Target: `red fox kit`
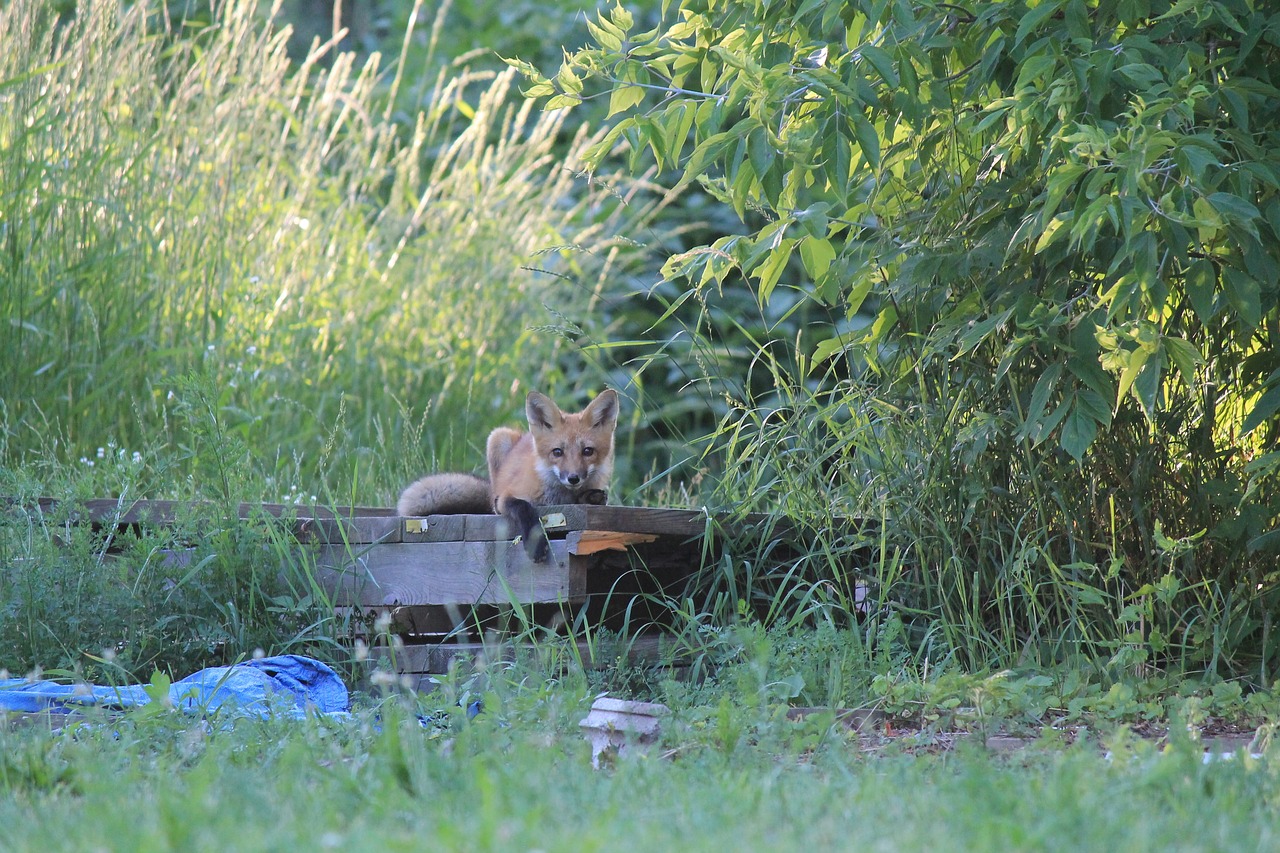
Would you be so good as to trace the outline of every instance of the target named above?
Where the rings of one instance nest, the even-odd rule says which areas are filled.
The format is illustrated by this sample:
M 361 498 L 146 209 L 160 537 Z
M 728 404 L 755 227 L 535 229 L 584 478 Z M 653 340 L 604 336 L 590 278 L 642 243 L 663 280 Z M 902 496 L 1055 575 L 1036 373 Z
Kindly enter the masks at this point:
M 534 505 L 557 504 L 604 504 L 613 466 L 613 437 L 618 415 L 618 393 L 608 388 L 578 414 L 565 414 L 551 399 L 537 392 L 530 392 L 525 403 L 530 432 L 524 433 L 503 426 L 492 431 L 487 442 L 489 480 L 462 474 L 432 474 L 410 485 L 399 498 L 397 509 L 400 516 L 418 516 L 441 513 L 495 512 L 506 517 L 536 563 L 548 560 L 550 549 Z

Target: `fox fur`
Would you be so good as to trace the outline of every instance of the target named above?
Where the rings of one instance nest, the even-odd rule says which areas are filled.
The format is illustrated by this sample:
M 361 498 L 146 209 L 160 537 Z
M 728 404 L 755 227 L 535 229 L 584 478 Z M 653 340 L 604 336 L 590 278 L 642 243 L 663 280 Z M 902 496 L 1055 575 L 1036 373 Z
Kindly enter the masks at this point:
M 607 388 L 580 413 L 566 414 L 546 395 L 530 391 L 525 402 L 529 432 L 503 427 L 491 431 L 486 446 L 489 480 L 465 474 L 431 474 L 410 485 L 400 497 L 396 508 L 400 516 L 419 516 L 432 514 L 493 512 L 506 517 L 536 563 L 549 558 L 549 544 L 539 522 L 536 506 L 552 504 L 605 504 L 614 461 L 613 438 L 618 415 L 618 393 Z

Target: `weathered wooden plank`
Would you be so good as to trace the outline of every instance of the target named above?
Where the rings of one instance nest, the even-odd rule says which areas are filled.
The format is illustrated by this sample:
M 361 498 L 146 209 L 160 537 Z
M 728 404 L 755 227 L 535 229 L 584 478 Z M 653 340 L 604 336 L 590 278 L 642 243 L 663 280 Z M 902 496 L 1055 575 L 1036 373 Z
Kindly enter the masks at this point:
M 320 545 L 316 553 L 317 577 L 337 604 L 367 606 L 526 603 L 572 601 L 584 595 L 586 587 L 586 564 L 582 558 L 569 556 L 564 542 L 553 542 L 551 558 L 546 564 L 533 564 L 521 546 L 497 542 L 431 542 L 378 545 L 354 552 L 339 545 Z
M 218 510 L 218 505 L 207 501 L 194 502 L 163 500 L 92 499 L 81 503 L 86 521 L 102 524 L 132 525 L 145 522 L 160 525 L 172 524 L 181 518 L 210 514 Z M 395 519 L 396 513 L 393 508 L 371 507 L 332 507 L 261 503 L 240 503 L 237 508 L 238 518 L 247 519 L 261 513 L 277 518 L 290 516 L 300 519 L 346 519 L 374 517 Z M 36 504 L 43 513 L 51 513 L 59 505 L 59 501 L 47 497 L 37 499 Z
M 402 528 L 401 541 L 417 543 L 447 541 L 461 541 L 468 538 L 466 534 L 467 522 L 471 515 L 433 515 L 420 518 L 411 517 L 400 519 Z
M 394 672 L 407 674 L 445 673 L 453 659 L 460 657 L 475 660 L 481 659 L 510 661 L 516 658 L 516 647 L 509 643 L 448 642 L 400 646 L 393 652 L 385 646 L 378 646 L 370 650 L 371 659 L 389 664 L 394 658 Z M 577 658 L 590 667 L 613 665 L 620 656 L 630 662 L 653 664 L 672 654 L 677 645 L 671 638 L 654 635 L 646 635 L 603 644 L 580 640 L 575 641 Z
M 686 538 L 704 535 L 707 529 L 708 515 L 701 511 L 641 507 L 582 505 L 571 505 L 553 508 L 563 513 L 569 530 L 600 530 L 627 533 L 642 533 Z
M 516 533 L 510 530 L 510 524 L 505 517 L 493 514 L 466 516 L 466 527 L 465 538 L 471 541 L 510 541 Z
M 443 642 L 465 642 L 494 634 L 503 635 L 521 631 L 531 623 L 550 630 L 573 621 L 587 604 L 582 600 L 521 604 L 518 613 L 510 601 L 494 604 L 406 605 L 384 606 L 335 606 L 338 617 L 352 619 L 350 635 L 368 641 L 375 635 L 374 622 L 380 614 L 386 613 L 391 619 L 390 632 L 403 638 L 410 643 Z
M 294 527 L 295 537 L 302 542 L 372 544 L 396 543 L 402 541 L 401 518 L 394 516 L 355 516 L 334 518 L 298 518 Z
M 721 521 L 721 516 L 709 516 L 706 511 L 608 505 L 567 505 L 540 507 L 542 516 L 560 515 L 565 523 L 548 531 L 555 538 L 557 531 L 594 530 L 692 538 L 704 535 L 710 522 L 713 527 Z M 247 519 L 259 515 L 296 518 L 300 528 L 315 537 L 330 536 L 330 541 L 340 541 L 344 529 L 350 542 L 396 541 L 396 537 L 388 534 L 389 527 L 400 522 L 393 508 L 348 506 L 336 507 L 243 503 L 238 506 L 238 517 Z M 163 500 L 94 499 L 82 503 L 87 521 L 100 524 L 134 525 L 144 522 L 160 525 L 173 524 L 179 519 L 211 514 L 219 509 L 213 502 L 186 502 Z M 463 525 L 464 538 L 479 541 L 501 541 L 510 537 L 502 518 L 494 515 L 429 516 L 426 529 L 412 532 L 426 534 L 411 540 L 403 539 L 403 527 L 401 541 L 434 541 L 452 537 L 453 526 Z M 51 498 L 39 498 L 36 505 L 44 512 L 51 512 L 59 503 Z M 329 520 L 345 523 L 342 528 L 316 523 Z
M 706 530 L 708 516 L 702 511 L 638 507 L 583 505 L 548 505 L 538 509 L 552 539 L 566 532 L 589 530 L 601 530 L 623 533 L 639 533 L 686 538 L 701 536 Z M 487 514 L 439 516 L 429 517 L 439 519 L 462 519 L 465 527 L 464 538 L 470 541 L 500 541 L 512 538 L 505 520 L 502 516 Z

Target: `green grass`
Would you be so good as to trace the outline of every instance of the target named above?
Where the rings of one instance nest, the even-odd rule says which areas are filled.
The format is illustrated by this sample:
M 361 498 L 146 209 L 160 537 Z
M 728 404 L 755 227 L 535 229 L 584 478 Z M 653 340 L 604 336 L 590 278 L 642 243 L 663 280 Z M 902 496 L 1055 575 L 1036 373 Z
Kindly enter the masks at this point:
M 1115 739 L 1110 759 L 1095 742 L 1069 747 L 1043 747 L 1004 757 L 967 746 L 945 755 L 867 753 L 851 738 L 820 726 L 755 716 L 749 738 L 725 738 L 726 729 L 759 712 L 728 711 L 732 723 L 710 724 L 699 708 L 678 708 L 654 754 L 592 771 L 589 748 L 575 729 L 591 701 L 580 683 L 486 692 L 487 711 L 469 723 L 456 714 L 447 729 L 424 729 L 396 700 L 359 711 L 350 720 L 291 723 L 240 721 L 227 728 L 173 715 L 133 715 L 49 733 L 36 726 L 0 732 L 0 811 L 6 849 L 274 850 L 278 849 L 609 850 L 623 849 L 1256 850 L 1275 845 L 1280 788 L 1274 757 L 1203 763 L 1197 746 L 1182 742 L 1163 752 L 1143 742 Z
M 435 465 L 476 468 L 488 428 L 517 418 L 525 386 L 560 395 L 600 388 L 605 375 L 564 357 L 607 276 L 622 275 L 634 250 L 615 235 L 641 226 L 643 207 L 622 205 L 613 186 L 582 180 L 572 165 L 589 139 L 585 132 L 562 134 L 562 115 L 540 113 L 514 90 L 512 75 L 453 68 L 448 75 L 405 80 L 403 62 L 336 52 L 320 44 L 298 63 L 290 62 L 283 33 L 259 19 L 256 2 L 225 3 L 211 25 L 178 33 L 147 16 L 147 4 L 94 3 L 55 26 L 46 3 L 18 1 L 0 10 L 0 312 L 0 430 L 4 465 L 89 457 L 110 442 L 131 452 L 188 447 L 193 439 L 176 413 L 191 375 L 213 388 L 205 404 L 223 421 L 223 434 L 243 440 L 270 481 L 266 499 L 340 491 L 363 503 L 389 503 L 402 485 Z M 163 491 L 178 495 L 218 488 L 179 464 Z M 421 89 L 423 112 L 405 115 L 391 109 L 399 87 Z

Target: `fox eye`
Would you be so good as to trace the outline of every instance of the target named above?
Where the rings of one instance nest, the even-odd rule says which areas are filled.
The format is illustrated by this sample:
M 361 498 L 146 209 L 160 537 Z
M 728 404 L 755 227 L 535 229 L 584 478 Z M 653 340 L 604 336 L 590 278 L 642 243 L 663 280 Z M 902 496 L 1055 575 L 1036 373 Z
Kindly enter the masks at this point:
M 581 452 L 583 457 L 590 457 L 594 455 L 595 451 L 594 447 L 586 446 L 588 447 L 583 447 Z
M 556 447 L 552 449 L 551 453 L 553 457 L 558 458 L 562 457 L 564 454 L 564 448 Z

